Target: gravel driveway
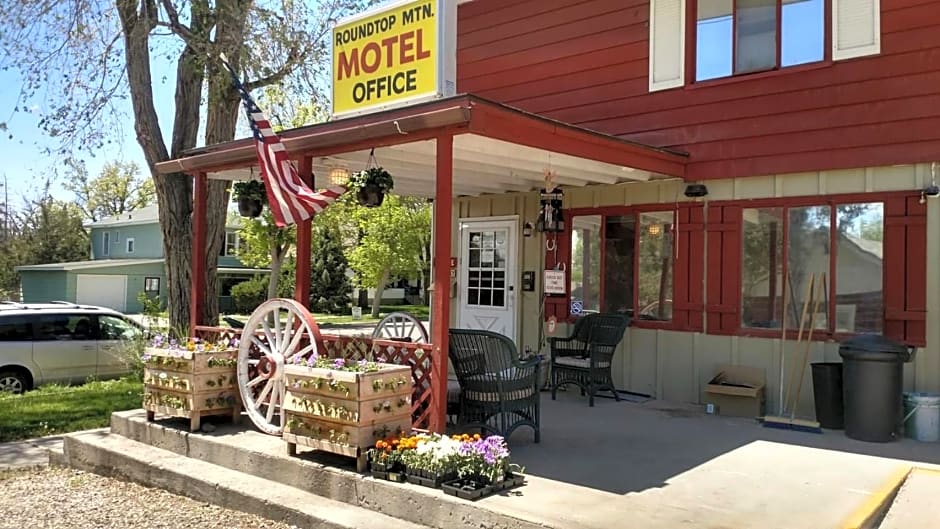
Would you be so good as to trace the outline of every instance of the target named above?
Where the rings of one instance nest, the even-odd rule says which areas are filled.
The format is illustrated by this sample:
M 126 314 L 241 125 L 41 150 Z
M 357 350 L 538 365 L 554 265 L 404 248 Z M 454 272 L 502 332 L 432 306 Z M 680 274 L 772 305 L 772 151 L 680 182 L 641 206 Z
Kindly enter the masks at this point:
M 295 527 L 207 504 L 163 491 L 67 468 L 46 468 L 37 470 L 0 472 L 0 529 L 108 529 L 112 528 L 131 529 L 195 528 L 206 529 L 234 528 L 297 529 Z

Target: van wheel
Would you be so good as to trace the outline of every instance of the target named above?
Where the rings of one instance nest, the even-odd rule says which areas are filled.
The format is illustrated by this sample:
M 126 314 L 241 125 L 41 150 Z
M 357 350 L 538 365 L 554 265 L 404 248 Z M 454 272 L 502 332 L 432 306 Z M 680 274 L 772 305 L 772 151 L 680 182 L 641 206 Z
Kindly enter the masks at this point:
M 16 394 L 22 393 L 28 389 L 28 379 L 22 372 L 10 370 L 0 372 L 0 392 L 10 392 Z

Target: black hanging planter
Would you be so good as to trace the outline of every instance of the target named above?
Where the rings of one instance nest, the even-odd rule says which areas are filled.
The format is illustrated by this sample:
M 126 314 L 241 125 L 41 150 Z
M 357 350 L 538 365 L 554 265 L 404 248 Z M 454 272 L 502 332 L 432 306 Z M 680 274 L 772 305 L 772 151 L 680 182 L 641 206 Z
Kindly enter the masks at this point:
M 256 218 L 260 216 L 263 208 L 262 201 L 248 197 L 239 197 L 237 202 L 238 206 L 239 214 L 244 217 Z
M 359 205 L 367 207 L 380 207 L 384 201 L 385 194 L 380 186 L 375 184 L 369 183 L 359 188 L 356 195 Z
M 382 205 L 386 194 L 392 190 L 394 183 L 391 175 L 381 167 L 375 166 L 353 174 L 350 178 L 349 184 L 350 188 L 355 189 L 357 201 L 359 205 L 367 207 L 378 207 Z

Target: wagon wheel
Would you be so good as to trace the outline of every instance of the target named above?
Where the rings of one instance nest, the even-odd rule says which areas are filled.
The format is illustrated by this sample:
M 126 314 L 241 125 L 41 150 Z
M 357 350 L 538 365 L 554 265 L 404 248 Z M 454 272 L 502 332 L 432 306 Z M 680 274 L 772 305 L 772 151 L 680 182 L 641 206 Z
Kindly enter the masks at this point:
M 291 299 L 272 299 L 263 303 L 254 311 L 245 325 L 239 345 L 237 365 L 239 389 L 242 401 L 250 419 L 263 432 L 274 435 L 281 435 L 286 420 L 282 409 L 286 392 L 286 381 L 283 366 L 299 356 L 304 357 L 317 352 L 317 344 L 321 339 L 319 329 L 313 317 L 303 305 Z
M 384 317 L 377 325 L 373 331 L 372 338 L 414 343 L 429 343 L 429 336 L 423 324 L 410 314 L 405 312 L 393 312 Z

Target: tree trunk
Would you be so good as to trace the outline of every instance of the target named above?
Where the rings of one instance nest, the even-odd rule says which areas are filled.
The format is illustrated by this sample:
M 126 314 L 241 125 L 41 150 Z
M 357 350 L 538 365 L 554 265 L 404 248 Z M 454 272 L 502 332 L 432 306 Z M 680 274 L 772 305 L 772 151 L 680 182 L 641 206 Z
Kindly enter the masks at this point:
M 387 266 L 381 274 L 380 279 L 375 289 L 375 296 L 372 304 L 371 315 L 374 318 L 378 318 L 380 312 L 380 308 L 383 292 L 390 275 L 390 270 Z

